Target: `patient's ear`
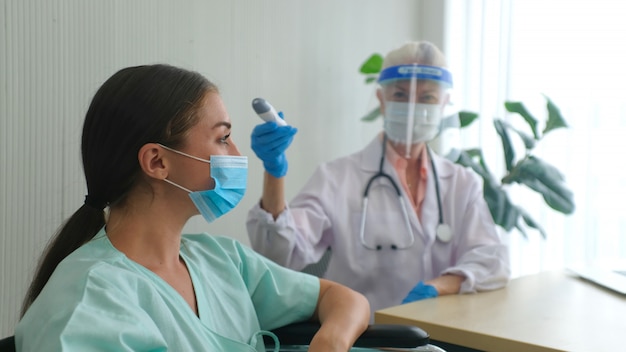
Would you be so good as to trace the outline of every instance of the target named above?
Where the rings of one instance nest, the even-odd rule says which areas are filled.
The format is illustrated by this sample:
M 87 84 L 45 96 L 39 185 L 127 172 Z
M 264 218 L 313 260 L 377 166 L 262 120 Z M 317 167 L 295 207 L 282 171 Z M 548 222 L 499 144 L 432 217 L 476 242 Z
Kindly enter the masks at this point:
M 141 147 L 138 153 L 138 160 L 141 170 L 148 176 L 157 179 L 163 179 L 167 178 L 169 161 L 167 159 L 164 149 L 155 143 L 147 143 Z

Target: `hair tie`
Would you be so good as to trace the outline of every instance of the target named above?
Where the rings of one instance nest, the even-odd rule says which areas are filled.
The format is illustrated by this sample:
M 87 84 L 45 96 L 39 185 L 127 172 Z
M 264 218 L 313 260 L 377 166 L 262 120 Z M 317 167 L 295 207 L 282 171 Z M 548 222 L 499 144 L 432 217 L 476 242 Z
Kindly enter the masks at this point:
M 103 210 L 106 206 L 107 202 L 86 194 L 84 204 L 88 206 L 97 210 Z

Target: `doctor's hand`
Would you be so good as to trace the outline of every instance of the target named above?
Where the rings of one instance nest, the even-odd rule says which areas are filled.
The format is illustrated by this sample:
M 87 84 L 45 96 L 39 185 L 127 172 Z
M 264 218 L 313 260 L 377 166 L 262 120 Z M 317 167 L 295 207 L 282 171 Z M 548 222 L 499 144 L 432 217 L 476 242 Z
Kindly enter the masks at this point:
M 430 285 L 426 285 L 423 281 L 420 281 L 409 293 L 403 300 L 402 304 L 408 303 L 424 299 L 438 297 L 438 292 L 435 287 Z
M 297 129 L 288 125 L 284 126 L 280 126 L 274 122 L 267 122 L 257 125 L 253 130 L 251 136 L 251 147 L 259 159 L 263 161 L 264 169 L 271 175 L 277 178 L 285 176 L 288 168 L 288 163 L 286 157 L 285 152 L 293 140 L 294 135 L 297 133 Z M 280 117 L 283 118 L 282 112 L 279 112 Z

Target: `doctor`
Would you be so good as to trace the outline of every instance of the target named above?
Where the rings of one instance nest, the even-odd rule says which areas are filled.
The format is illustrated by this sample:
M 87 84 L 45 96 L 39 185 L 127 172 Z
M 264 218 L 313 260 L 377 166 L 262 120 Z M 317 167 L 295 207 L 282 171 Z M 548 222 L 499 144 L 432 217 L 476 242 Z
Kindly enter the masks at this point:
M 384 130 L 361 151 L 320 165 L 298 195 L 287 206 L 284 195 L 284 179 L 288 168 L 284 152 L 291 142 L 296 130 L 289 126 L 278 126 L 273 121 L 257 125 L 251 134 L 252 148 L 265 165 L 263 197 L 249 212 L 247 222 L 249 237 L 254 249 L 279 264 L 298 270 L 318 261 L 329 248 L 332 254 L 324 277 L 341 283 L 364 294 L 369 300 L 372 311 L 407 302 L 444 295 L 497 289 L 506 285 L 510 275 L 508 248 L 501 241 L 483 196 L 480 178 L 471 171 L 432 153 L 426 143 L 436 137 L 439 131 L 443 107 L 448 101 L 452 80 L 443 55 L 437 47 L 428 42 L 410 42 L 387 54 L 384 60 L 377 93 L 384 119 Z

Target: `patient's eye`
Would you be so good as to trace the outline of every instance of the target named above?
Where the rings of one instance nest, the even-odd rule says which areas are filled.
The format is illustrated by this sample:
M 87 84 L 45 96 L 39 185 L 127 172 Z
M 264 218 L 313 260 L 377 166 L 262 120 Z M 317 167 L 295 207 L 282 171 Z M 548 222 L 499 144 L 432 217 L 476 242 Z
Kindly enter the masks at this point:
M 231 136 L 231 135 L 230 131 L 228 134 L 224 136 L 220 139 L 220 143 L 224 144 L 228 144 L 229 140 Z

